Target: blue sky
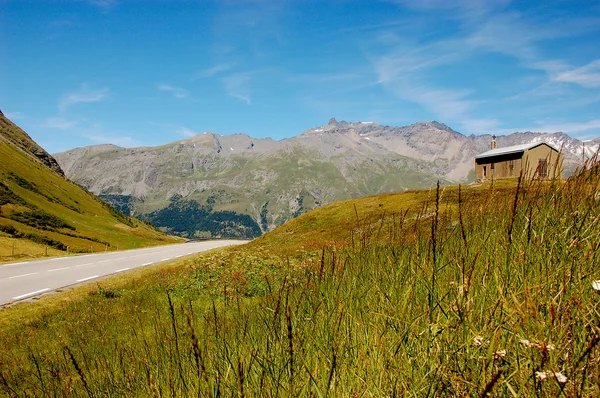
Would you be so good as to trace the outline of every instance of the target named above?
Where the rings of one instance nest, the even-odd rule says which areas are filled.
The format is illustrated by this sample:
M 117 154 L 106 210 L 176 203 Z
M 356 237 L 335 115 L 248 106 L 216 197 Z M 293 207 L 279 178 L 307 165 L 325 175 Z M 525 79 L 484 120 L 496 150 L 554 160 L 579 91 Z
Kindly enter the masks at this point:
M 232 0 L 226 1 L 62 0 L 14 1 L 0 0 L 0 109 L 51 153 L 86 145 L 112 143 L 123 146 L 160 145 L 206 131 L 222 134 L 243 133 L 256 137 L 286 138 L 326 123 L 330 117 L 351 121 L 372 121 L 387 125 L 406 125 L 420 121 L 439 120 L 465 135 L 486 133 L 505 134 L 515 131 L 564 132 L 584 140 L 600 136 L 600 1 L 419 0 L 373 1 Z

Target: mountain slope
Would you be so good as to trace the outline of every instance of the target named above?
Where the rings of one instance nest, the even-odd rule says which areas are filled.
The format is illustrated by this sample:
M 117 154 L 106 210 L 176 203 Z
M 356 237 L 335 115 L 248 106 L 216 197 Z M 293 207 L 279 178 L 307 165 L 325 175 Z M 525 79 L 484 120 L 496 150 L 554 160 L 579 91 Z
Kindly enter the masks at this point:
M 148 215 L 169 206 L 171 197 L 178 194 L 185 199 L 197 202 L 203 210 L 228 211 L 250 215 L 264 233 L 306 211 L 334 201 L 377 194 L 431 187 L 438 179 L 444 182 L 467 182 L 473 179 L 473 158 L 488 149 L 492 136 L 465 136 L 438 122 L 423 122 L 403 127 L 383 126 L 370 122 L 341 122 L 331 119 L 328 124 L 310 129 L 295 137 L 278 141 L 270 139 L 257 139 L 244 135 L 220 136 L 211 132 L 157 147 L 124 148 L 108 145 L 80 148 L 54 155 L 68 176 L 108 201 L 119 205 L 128 214 L 140 215 L 177 233 L 177 223 L 169 224 Z M 498 137 L 498 146 L 514 145 L 544 138 L 560 148 L 564 143 L 567 171 L 572 170 L 578 159 L 582 143 L 561 133 L 549 135 L 527 132 Z M 587 151 L 597 150 L 598 144 L 588 144 Z
M 26 133 L 0 113 L 0 260 L 8 260 L 25 256 L 35 256 L 65 252 L 84 252 L 136 247 L 174 242 L 176 238 L 168 237 L 149 226 L 135 219 L 119 213 L 91 194 L 65 178 L 56 160 L 35 143 Z

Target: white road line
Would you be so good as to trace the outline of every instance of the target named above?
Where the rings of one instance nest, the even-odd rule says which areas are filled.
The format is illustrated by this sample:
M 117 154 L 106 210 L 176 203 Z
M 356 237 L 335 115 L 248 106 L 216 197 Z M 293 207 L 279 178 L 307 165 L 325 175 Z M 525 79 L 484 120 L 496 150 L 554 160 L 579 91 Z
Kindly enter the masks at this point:
M 149 262 L 144 264 L 141 266 L 145 266 L 153 264 L 153 262 Z
M 7 267 L 8 266 L 16 266 L 30 263 L 28 260 L 27 262 L 11 263 L 7 264 L 3 264 L 3 266 Z
M 129 266 L 128 268 L 124 268 L 116 271 L 114 272 L 117 273 L 122 272 L 130 269 Z
M 9 277 L 8 279 L 12 279 L 17 278 L 24 277 L 32 275 L 38 274 L 38 272 L 33 272 L 35 273 L 31 273 L 19 275 Z
M 105 263 L 113 261 L 114 260 L 105 260 L 97 262 L 98 264 Z
M 178 255 L 178 256 L 173 257 L 175 258 L 179 258 L 184 256 L 182 255 Z
M 86 263 L 84 264 L 77 265 L 74 267 L 80 267 L 90 265 L 94 263 Z
M 59 257 L 55 258 L 49 259 L 46 261 L 55 261 L 64 259 L 64 257 Z
M 162 262 L 167 261 L 172 259 L 170 258 L 167 258 L 159 260 Z
M 77 282 L 83 282 L 88 280 L 93 279 L 98 277 L 98 275 L 93 275 L 95 276 L 92 276 L 85 278 L 77 280 Z
M 62 270 L 70 268 L 68 267 L 64 267 L 60 268 L 52 269 L 48 270 L 48 272 L 52 272 Z
M 46 288 L 35 291 L 18 296 L 12 298 L 15 300 L 18 300 L 23 298 L 41 293 L 50 290 L 49 288 Z

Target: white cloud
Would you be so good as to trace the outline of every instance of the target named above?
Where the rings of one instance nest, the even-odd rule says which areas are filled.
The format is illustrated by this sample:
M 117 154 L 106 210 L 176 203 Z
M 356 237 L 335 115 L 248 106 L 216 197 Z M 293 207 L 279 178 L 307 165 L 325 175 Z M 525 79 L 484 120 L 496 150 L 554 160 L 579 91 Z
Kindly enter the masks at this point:
M 162 84 L 158 85 L 158 90 L 170 92 L 174 95 L 175 98 L 181 99 L 185 99 L 189 97 L 189 93 L 186 89 L 165 84 Z
M 600 131 L 600 119 L 593 119 L 586 122 L 579 122 L 551 123 L 541 124 L 537 126 L 531 128 L 525 129 L 529 131 L 544 132 L 557 132 L 561 131 L 568 134 L 572 134 L 588 132 L 593 130 Z
M 514 132 L 525 132 L 527 131 L 543 133 L 551 133 L 562 132 L 567 134 L 572 137 L 580 139 L 589 139 L 600 138 L 600 119 L 593 119 L 586 122 L 548 122 L 540 121 L 532 125 L 523 125 L 510 128 L 501 128 L 493 130 L 495 133 L 504 135 L 513 133 Z
M 467 99 L 471 91 L 463 90 L 442 90 L 424 86 L 405 91 L 402 95 L 406 98 L 416 102 L 443 120 L 456 120 L 465 117 L 472 108 L 473 102 Z
M 600 58 L 580 68 L 569 70 L 558 74 L 554 79 L 558 81 L 568 82 L 578 84 L 584 87 L 600 87 Z
M 109 89 L 105 87 L 99 90 L 89 90 L 84 84 L 81 90 L 67 94 L 61 99 L 58 106 L 60 111 L 64 113 L 68 108 L 79 103 L 96 102 L 100 101 L 106 98 L 109 94 Z
M 245 102 L 250 105 L 251 99 L 249 91 L 250 73 L 246 72 L 247 73 L 240 73 L 231 75 L 223 79 L 223 80 L 227 94 L 232 97 L 240 100 Z
M 493 133 L 497 131 L 501 123 L 498 119 L 494 118 L 481 118 L 471 119 L 467 118 L 462 120 L 459 122 L 462 128 L 467 131 L 472 133 L 477 134 Z
M 572 67 L 567 58 L 562 58 L 561 52 L 548 52 L 548 44 L 560 39 L 569 40 L 596 29 L 589 21 L 577 18 L 560 20 L 555 17 L 540 15 L 530 18 L 516 12 L 501 10 L 503 1 L 493 2 L 462 0 L 452 3 L 439 0 L 426 0 L 419 2 L 408 0 L 396 0 L 407 7 L 419 10 L 436 10 L 441 14 L 431 21 L 425 12 L 419 17 L 433 23 L 436 19 L 451 19 L 457 22 L 454 35 L 439 38 L 436 34 L 421 30 L 412 26 L 384 28 L 375 33 L 368 51 L 377 83 L 398 98 L 415 103 L 439 120 L 461 126 L 464 132 L 479 133 L 501 130 L 502 123 L 495 117 L 497 110 L 484 108 L 503 100 L 497 97 L 489 97 L 488 90 L 500 91 L 505 99 L 526 99 L 535 93 L 538 105 L 555 104 L 557 91 L 571 103 L 585 101 L 591 103 L 597 101 L 597 95 L 590 93 L 574 98 L 574 91 L 557 82 L 569 82 L 585 87 L 600 87 L 600 58 L 579 68 Z M 525 72 L 522 78 L 513 80 L 507 79 L 500 90 L 494 80 L 474 85 L 467 76 L 443 74 L 446 66 L 454 72 L 464 63 L 490 56 L 488 54 L 499 54 L 514 58 L 517 66 L 509 66 L 532 71 L 542 71 L 546 74 Z M 592 122 L 552 126 L 537 126 L 557 128 L 572 132 L 585 131 L 595 128 Z M 474 12 L 471 8 L 479 8 L 484 11 L 488 5 L 490 10 L 497 9 L 494 13 Z
M 67 130 L 70 128 L 75 126 L 78 122 L 76 121 L 68 120 L 64 118 L 60 117 L 50 117 L 52 118 L 47 118 L 44 122 L 44 127 L 62 130 Z
M 192 137 L 199 134 L 190 129 L 185 127 L 179 127 L 176 129 L 176 133 L 182 136 L 187 138 Z
M 5 117 L 11 120 L 18 120 L 23 119 L 26 117 L 20 112 L 3 112 Z
M 221 63 L 210 68 L 202 70 L 196 73 L 193 80 L 195 80 L 212 77 L 223 72 L 230 70 L 235 66 L 235 63 Z
M 110 8 L 116 6 L 119 2 L 119 0 L 79 0 L 86 3 L 87 3 L 91 5 L 96 6 L 103 8 Z
M 468 16 L 481 15 L 510 3 L 510 0 L 454 0 L 450 1 L 446 0 L 393 0 L 394 3 L 400 4 L 408 8 L 423 11 L 449 11 L 458 10 L 463 14 L 463 18 L 467 14 Z
M 88 139 L 96 144 L 111 144 L 123 147 L 136 147 L 141 146 L 141 143 L 137 140 L 129 136 L 117 135 L 110 134 L 98 132 L 99 133 L 86 133 L 81 136 Z

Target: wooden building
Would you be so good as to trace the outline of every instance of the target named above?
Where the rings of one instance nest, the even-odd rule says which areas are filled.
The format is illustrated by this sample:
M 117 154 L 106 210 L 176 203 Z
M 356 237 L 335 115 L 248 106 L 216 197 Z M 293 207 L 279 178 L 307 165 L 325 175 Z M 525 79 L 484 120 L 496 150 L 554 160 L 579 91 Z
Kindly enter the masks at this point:
M 554 147 L 544 142 L 538 142 L 518 145 L 500 148 L 496 148 L 495 136 L 494 135 L 491 146 L 492 149 L 475 157 L 475 181 L 483 181 L 489 179 L 511 178 L 519 176 L 522 171 L 523 177 L 529 179 L 544 179 L 561 178 L 563 158 L 561 153 Z

